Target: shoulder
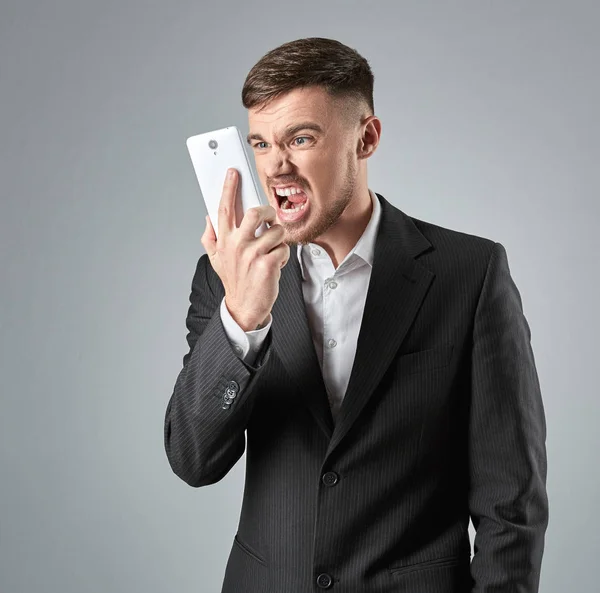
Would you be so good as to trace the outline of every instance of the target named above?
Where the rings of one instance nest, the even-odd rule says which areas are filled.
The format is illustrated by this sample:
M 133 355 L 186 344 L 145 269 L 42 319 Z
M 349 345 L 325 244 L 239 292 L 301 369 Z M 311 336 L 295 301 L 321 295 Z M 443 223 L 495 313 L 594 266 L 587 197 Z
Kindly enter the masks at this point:
M 414 224 L 419 230 L 429 241 L 432 245 L 434 249 L 442 254 L 455 253 L 460 253 L 464 255 L 472 255 L 483 254 L 488 259 L 497 241 L 491 238 L 469 233 L 446 227 L 427 221 L 413 217 L 410 217 Z
M 491 238 L 450 228 L 414 217 L 410 217 L 415 226 L 432 246 L 417 259 L 420 263 L 439 273 L 449 274 L 458 278 L 474 280 L 479 286 L 482 282 L 490 263 L 496 252 L 506 256 L 506 252 L 502 244 Z

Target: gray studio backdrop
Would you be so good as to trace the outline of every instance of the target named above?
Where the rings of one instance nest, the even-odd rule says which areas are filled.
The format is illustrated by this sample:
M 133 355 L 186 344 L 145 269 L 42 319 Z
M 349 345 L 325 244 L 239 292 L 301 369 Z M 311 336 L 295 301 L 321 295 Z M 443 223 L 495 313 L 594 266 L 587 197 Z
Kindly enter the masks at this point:
M 369 186 L 412 216 L 504 243 L 528 320 L 547 414 L 550 515 L 540 589 L 544 593 L 597 590 L 600 402 L 598 395 L 599 214 L 599 11 L 593 2 L 372 2 L 248 2 L 42 1 L 0 0 L 0 287 L 0 593 L 218 592 L 241 508 L 245 455 L 220 483 L 196 490 L 172 474 L 163 449 L 163 415 L 187 347 L 185 322 L 191 279 L 200 254 L 205 211 L 185 145 L 188 135 L 232 124 L 248 129 L 239 93 L 247 71 L 266 51 L 288 40 L 308 36 L 334 37 L 359 50 L 370 61 L 375 75 L 375 108 L 383 126 L 380 148 L 369 162 Z

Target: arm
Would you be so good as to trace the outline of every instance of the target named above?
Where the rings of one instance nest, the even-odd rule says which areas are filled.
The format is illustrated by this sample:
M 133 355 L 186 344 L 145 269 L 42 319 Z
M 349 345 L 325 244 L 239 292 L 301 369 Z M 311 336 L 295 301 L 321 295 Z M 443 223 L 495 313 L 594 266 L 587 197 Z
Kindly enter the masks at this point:
M 257 355 L 266 339 L 272 324 L 272 315 L 269 314 L 268 320 L 265 326 L 258 329 L 248 331 L 244 331 L 233 318 L 227 307 L 223 296 L 220 307 L 220 313 L 225 332 L 236 354 L 247 364 L 252 365 L 255 361 Z
M 177 378 L 174 389 L 166 410 L 164 426 L 164 444 L 168 460 L 175 474 L 191 486 L 197 487 L 217 482 L 224 477 L 242 455 L 245 449 L 245 432 L 256 395 L 254 388 L 257 378 L 270 354 L 271 334 L 266 335 L 261 351 L 256 354 L 256 363 L 251 365 L 240 359 L 228 339 L 221 319 L 219 303 L 210 286 L 207 275 L 209 263 L 207 255 L 201 255 L 193 279 L 186 325 L 188 329 L 187 340 L 190 351 L 183 357 L 183 367 Z M 224 397 L 228 386 L 238 389 L 231 404 L 226 407 Z
M 472 358 L 472 395 L 470 411 L 469 448 L 469 467 L 470 477 L 469 508 L 476 532 L 471 570 L 474 581 L 472 593 L 536 593 L 538 589 L 545 534 L 548 521 L 548 503 L 546 489 L 547 462 L 545 445 L 546 429 L 544 412 L 534 358 L 530 343 L 530 328 L 523 314 L 520 294 L 511 277 L 504 247 L 499 243 L 494 243 L 475 316 Z

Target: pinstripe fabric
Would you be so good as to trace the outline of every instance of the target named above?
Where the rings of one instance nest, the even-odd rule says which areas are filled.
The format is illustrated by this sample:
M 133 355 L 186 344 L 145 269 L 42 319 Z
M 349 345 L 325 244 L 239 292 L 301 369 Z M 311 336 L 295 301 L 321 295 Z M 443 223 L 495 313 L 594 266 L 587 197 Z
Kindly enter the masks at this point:
M 273 326 L 253 366 L 239 360 L 227 338 L 218 312 L 224 289 L 205 254 L 199 260 L 193 281 L 187 320 L 189 348 L 166 410 L 164 436 L 166 454 L 174 472 L 189 485 L 198 487 L 218 482 L 247 450 L 246 478 L 240 520 L 228 560 L 222 593 L 304 593 L 325 588 L 346 593 L 536 593 L 548 516 L 544 412 L 527 323 L 518 291 L 510 275 L 506 252 L 500 243 L 444 228 L 410 217 L 376 194 L 383 208 L 372 272 L 350 380 L 335 427 L 305 314 L 298 259 L 292 256 L 282 270 L 279 295 L 273 309 Z M 230 408 L 222 408 L 224 392 L 233 380 L 240 387 Z M 470 513 L 477 530 L 474 559 L 470 564 L 468 522 Z

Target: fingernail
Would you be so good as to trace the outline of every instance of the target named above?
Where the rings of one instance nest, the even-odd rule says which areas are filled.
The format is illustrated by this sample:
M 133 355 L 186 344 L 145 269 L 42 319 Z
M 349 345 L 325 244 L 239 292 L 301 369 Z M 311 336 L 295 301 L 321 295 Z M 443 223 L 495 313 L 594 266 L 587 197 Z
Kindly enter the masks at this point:
M 233 179 L 235 175 L 235 169 L 228 169 L 228 171 L 227 175 L 228 179 Z

